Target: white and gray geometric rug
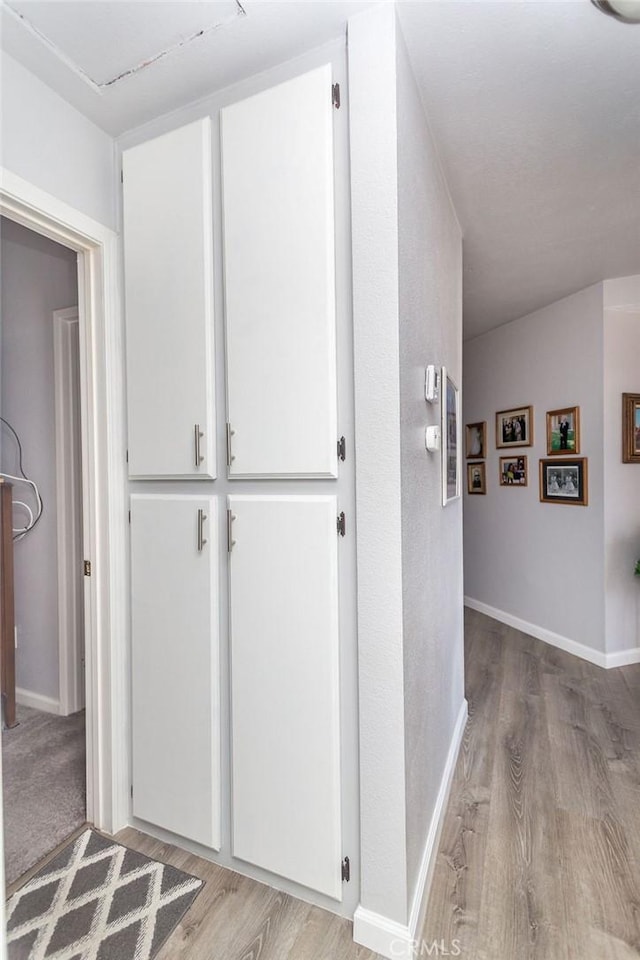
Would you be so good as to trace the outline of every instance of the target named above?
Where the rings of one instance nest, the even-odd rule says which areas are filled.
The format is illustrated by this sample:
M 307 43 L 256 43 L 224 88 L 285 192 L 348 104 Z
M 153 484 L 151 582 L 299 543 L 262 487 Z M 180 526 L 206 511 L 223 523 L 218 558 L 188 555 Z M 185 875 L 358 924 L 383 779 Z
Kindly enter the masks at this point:
M 7 905 L 8 960 L 150 960 L 191 905 L 204 882 L 168 865 L 153 860 L 87 829 L 10 898 Z

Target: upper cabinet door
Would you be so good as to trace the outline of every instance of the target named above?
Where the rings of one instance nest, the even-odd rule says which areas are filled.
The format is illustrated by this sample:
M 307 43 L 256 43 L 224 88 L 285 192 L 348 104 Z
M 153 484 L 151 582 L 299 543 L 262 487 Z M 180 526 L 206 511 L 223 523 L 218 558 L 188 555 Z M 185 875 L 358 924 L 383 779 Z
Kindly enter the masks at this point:
M 332 75 L 330 66 L 326 66 L 221 110 L 228 413 L 230 440 L 229 477 L 337 477 L 336 365 Z
M 215 478 L 215 428 L 213 374 L 213 288 L 211 131 L 208 117 L 123 152 L 124 230 L 129 474 L 133 478 Z

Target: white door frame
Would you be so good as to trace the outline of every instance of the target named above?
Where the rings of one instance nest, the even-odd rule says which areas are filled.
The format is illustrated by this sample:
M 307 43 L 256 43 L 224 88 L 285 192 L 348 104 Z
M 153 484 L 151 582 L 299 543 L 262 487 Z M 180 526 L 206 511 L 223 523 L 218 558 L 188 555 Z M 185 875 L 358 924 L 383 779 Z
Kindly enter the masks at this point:
M 120 307 L 119 247 L 116 233 L 7 170 L 0 167 L 0 214 L 78 253 L 78 293 L 82 438 L 83 538 L 85 557 L 92 563 L 92 576 L 85 579 L 86 683 L 87 728 L 87 819 L 106 832 L 113 833 L 127 824 L 129 783 L 127 652 L 128 617 L 127 613 L 126 486 L 122 311 Z
M 84 592 L 80 577 L 83 557 L 82 526 L 78 513 L 78 504 L 82 495 L 81 462 L 82 453 L 78 425 L 80 413 L 79 382 L 79 315 L 76 307 L 53 311 L 53 340 L 54 374 L 56 476 L 57 540 L 59 707 L 61 716 L 69 716 L 85 707 L 85 686 L 82 667 L 84 656 L 83 624 Z

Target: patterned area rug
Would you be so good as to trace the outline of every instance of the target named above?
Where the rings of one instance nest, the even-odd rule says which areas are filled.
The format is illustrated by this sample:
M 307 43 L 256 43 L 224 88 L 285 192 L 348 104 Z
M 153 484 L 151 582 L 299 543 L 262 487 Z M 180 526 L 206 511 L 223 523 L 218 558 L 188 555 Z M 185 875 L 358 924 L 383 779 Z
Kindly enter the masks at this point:
M 203 884 L 201 880 L 172 867 L 151 859 L 112 841 L 89 829 L 70 844 L 9 899 L 7 906 L 8 960 L 149 960 L 153 957 L 192 903 Z

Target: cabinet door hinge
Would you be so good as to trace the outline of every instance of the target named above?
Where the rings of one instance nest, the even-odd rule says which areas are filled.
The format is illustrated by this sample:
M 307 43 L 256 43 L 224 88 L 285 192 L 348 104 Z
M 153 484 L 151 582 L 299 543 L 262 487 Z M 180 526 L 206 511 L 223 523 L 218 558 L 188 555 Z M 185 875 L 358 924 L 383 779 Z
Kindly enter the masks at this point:
M 133 798 L 133 784 L 131 784 L 130 789 L 130 794 L 132 800 Z
M 343 462 L 346 460 L 346 440 L 344 436 L 341 436 L 337 443 L 337 451 L 338 459 Z
M 340 109 L 340 87 L 339 83 L 332 84 L 332 104 L 336 109 Z
M 120 173 L 120 178 L 122 184 L 124 181 L 124 176 L 123 171 L 122 169 Z
M 351 871 L 350 870 L 350 860 L 347 855 L 342 861 L 341 868 L 341 872 L 342 882 L 350 882 Z
M 89 577 L 91 577 L 92 573 L 92 569 L 91 562 L 92 561 L 86 560 L 84 562 L 84 576 Z
M 343 537 L 346 535 L 346 520 L 345 513 L 341 512 L 337 518 L 337 531 L 340 536 Z
M 130 525 L 131 523 L 131 510 L 128 510 L 128 521 Z
M 127 448 L 125 456 L 126 462 L 127 464 L 129 461 L 129 452 Z

